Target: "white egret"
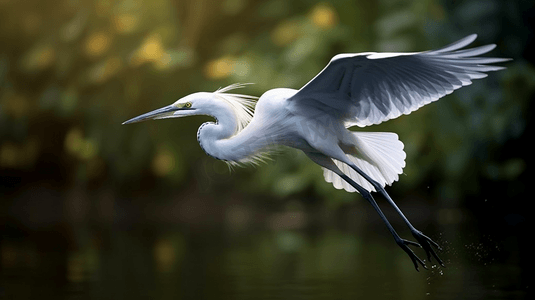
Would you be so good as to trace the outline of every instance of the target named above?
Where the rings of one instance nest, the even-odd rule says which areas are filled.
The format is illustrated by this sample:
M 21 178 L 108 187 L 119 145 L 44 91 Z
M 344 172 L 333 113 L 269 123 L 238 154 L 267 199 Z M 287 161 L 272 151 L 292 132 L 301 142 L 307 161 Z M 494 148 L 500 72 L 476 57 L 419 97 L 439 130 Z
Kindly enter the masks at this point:
M 473 34 L 441 49 L 414 53 L 376 53 L 340 54 L 333 57 L 327 66 L 301 89 L 278 88 L 267 91 L 255 102 L 256 97 L 226 92 L 244 85 L 237 84 L 212 92 L 200 92 L 188 95 L 167 106 L 128 120 L 124 124 L 153 119 L 173 118 L 195 115 L 206 115 L 214 117 L 216 121 L 202 124 L 197 133 L 198 140 L 203 150 L 212 157 L 232 163 L 254 163 L 263 160 L 269 150 L 278 145 L 288 146 L 301 150 L 313 161 L 323 167 L 325 180 L 332 183 L 336 188 L 352 192 L 357 191 L 370 203 L 380 216 L 398 244 L 410 257 L 417 271 L 420 263 L 426 269 L 425 263 L 408 246 L 417 246 L 424 249 L 429 260 L 433 257 L 443 266 L 433 246 L 440 250 L 439 245 L 413 226 L 383 188 L 397 180 L 405 164 L 404 146 L 395 133 L 378 133 L 351 131 L 347 128 L 357 125 L 361 127 L 375 124 L 407 114 L 464 86 L 471 84 L 471 80 L 487 77 L 486 72 L 500 70 L 505 67 L 488 65 L 509 60 L 502 58 L 479 57 L 495 48 L 494 44 L 468 49 L 461 49 L 473 42 L 477 36 Z M 380 192 L 402 217 L 417 242 L 402 239 L 393 228 L 373 198 L 370 192 Z

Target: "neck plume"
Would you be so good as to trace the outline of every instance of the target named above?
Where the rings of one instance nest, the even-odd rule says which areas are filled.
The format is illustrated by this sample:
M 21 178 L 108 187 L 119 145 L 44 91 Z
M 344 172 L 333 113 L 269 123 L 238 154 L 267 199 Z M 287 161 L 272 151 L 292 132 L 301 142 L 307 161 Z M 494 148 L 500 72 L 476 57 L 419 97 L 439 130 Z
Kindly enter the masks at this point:
M 263 161 L 266 157 L 260 154 L 266 143 L 260 143 L 257 138 L 253 133 L 254 124 L 250 124 L 252 117 L 252 106 L 255 103 L 250 99 L 253 97 L 233 94 L 225 94 L 216 92 L 214 102 L 206 113 L 216 119 L 216 122 L 208 122 L 201 125 L 196 136 L 202 149 L 209 155 L 217 159 L 223 160 L 231 164 L 252 163 L 257 163 Z

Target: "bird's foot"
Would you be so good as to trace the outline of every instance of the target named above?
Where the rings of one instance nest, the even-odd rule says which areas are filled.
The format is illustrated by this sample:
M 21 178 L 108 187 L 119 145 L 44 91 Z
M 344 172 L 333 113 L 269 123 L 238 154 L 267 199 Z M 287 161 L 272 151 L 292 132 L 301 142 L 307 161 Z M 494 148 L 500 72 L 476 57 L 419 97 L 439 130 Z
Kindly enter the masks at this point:
M 396 243 L 408 254 L 412 261 L 414 265 L 416 270 L 419 271 L 419 267 L 418 263 L 420 263 L 426 270 L 427 268 L 423 260 L 422 260 L 408 247 L 409 245 L 413 246 L 422 247 L 421 245 L 415 242 L 399 238 L 400 239 L 396 239 Z
M 443 262 L 438 256 L 433 247 L 437 248 L 436 249 L 441 251 L 442 249 L 439 245 L 430 238 L 419 231 L 415 229 L 413 231 L 412 229 L 412 234 L 418 242 L 420 247 L 424 249 L 426 253 L 428 260 L 431 261 L 431 257 L 434 257 L 439 264 L 443 267 L 445 267 L 444 263 Z

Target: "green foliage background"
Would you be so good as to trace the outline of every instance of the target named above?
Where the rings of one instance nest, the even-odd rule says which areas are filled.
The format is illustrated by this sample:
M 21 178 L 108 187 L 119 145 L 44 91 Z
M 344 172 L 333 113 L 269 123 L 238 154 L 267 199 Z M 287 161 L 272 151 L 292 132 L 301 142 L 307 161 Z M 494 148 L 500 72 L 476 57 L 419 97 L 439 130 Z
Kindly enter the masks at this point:
M 164 105 L 195 91 L 211 91 L 235 82 L 256 83 L 241 92 L 258 96 L 270 88 L 283 87 L 298 88 L 319 72 L 333 55 L 343 52 L 423 50 L 443 45 L 473 32 L 479 33 L 478 44 L 497 43 L 499 47 L 491 54 L 515 58 L 506 71 L 497 73 L 413 114 L 370 129 L 397 132 L 405 143 L 408 156 L 405 174 L 395 188 L 400 193 L 429 186 L 434 197 L 461 198 L 468 193 L 479 193 L 481 177 L 490 180 L 515 180 L 527 167 L 523 156 L 501 158 L 499 154 L 511 139 L 518 139 L 525 132 L 527 111 L 535 84 L 532 65 L 521 59 L 529 32 L 516 19 L 528 2 L 465 1 L 455 5 L 432 0 L 412 1 L 336 1 L 331 3 L 316 1 L 254 1 L 238 0 L 216 1 L 140 1 L 73 0 L 69 1 L 6 1 L 1 2 L 0 45 L 0 168 L 7 191 L 24 189 L 44 181 L 53 188 L 63 189 L 77 185 L 89 190 L 108 185 L 120 192 L 137 192 L 158 189 L 182 190 L 193 185 L 214 194 L 230 190 L 284 197 L 308 191 L 317 196 L 342 201 L 352 201 L 354 195 L 336 191 L 323 182 L 321 169 L 293 150 L 276 157 L 274 164 L 228 173 L 222 164 L 205 155 L 195 141 L 196 128 L 207 118 L 153 122 L 128 126 L 119 125 L 126 119 Z

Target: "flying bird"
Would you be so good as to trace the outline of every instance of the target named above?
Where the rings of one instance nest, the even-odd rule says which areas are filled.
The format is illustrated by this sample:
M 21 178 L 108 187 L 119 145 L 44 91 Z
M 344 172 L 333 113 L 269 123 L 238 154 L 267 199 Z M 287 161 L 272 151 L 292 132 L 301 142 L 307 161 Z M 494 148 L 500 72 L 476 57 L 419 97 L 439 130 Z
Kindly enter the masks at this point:
M 429 261 L 433 257 L 440 265 L 445 266 L 434 249 L 441 250 L 439 245 L 412 225 L 385 190 L 385 186 L 397 181 L 405 165 L 404 145 L 395 133 L 349 131 L 350 127 L 357 126 L 362 127 L 377 124 L 412 112 L 464 86 L 472 84 L 472 80 L 487 77 L 487 72 L 505 69 L 501 66 L 489 65 L 510 60 L 505 58 L 479 57 L 495 48 L 493 44 L 467 49 L 462 49 L 475 40 L 478 35 L 472 34 L 445 47 L 435 50 L 411 53 L 375 53 L 339 54 L 333 57 L 324 69 L 300 89 L 278 88 L 267 91 L 256 101 L 257 97 L 232 93 L 231 90 L 242 87 L 246 84 L 235 84 L 213 92 L 199 92 L 188 95 L 169 105 L 131 119 L 122 124 L 127 124 L 152 119 L 175 118 L 196 115 L 211 115 L 216 121 L 202 124 L 198 130 L 197 136 L 200 146 L 208 155 L 231 164 L 257 163 L 266 159 L 266 155 L 276 146 L 287 146 L 301 150 L 314 162 L 323 168 L 325 180 L 333 184 L 335 188 L 359 193 L 372 205 L 386 225 L 398 246 L 408 254 L 417 271 L 420 265 L 427 268 L 424 262 L 407 246 L 416 246 L 424 249 Z M 377 204 L 370 192 L 378 192 L 392 205 L 407 225 L 417 242 L 406 240 L 398 235 Z

